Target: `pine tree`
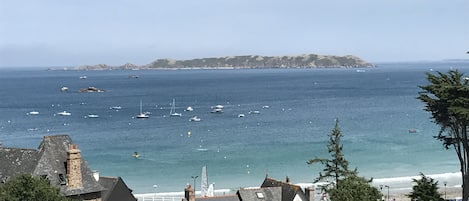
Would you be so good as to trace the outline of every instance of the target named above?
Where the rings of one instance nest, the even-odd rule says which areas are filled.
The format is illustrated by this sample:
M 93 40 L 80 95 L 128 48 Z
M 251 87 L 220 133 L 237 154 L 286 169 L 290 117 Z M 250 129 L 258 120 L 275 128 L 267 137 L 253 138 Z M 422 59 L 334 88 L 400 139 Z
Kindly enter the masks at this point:
M 329 135 L 328 151 L 332 157 L 331 159 L 320 158 L 316 157 L 315 159 L 311 159 L 306 163 L 309 164 L 321 163 L 324 167 L 323 172 L 319 172 L 319 177 L 315 180 L 318 181 L 323 180 L 329 178 L 333 178 L 335 181 L 335 185 L 338 186 L 339 179 L 351 175 L 356 175 L 356 170 L 352 171 L 348 169 L 348 161 L 344 157 L 343 151 L 343 146 L 341 143 L 341 139 L 342 135 L 339 126 L 339 121 L 340 120 L 336 119 L 334 128 Z
M 435 138 L 443 142 L 446 149 L 453 147 L 458 157 L 460 164 L 460 168 L 462 176 L 463 185 L 463 201 L 468 201 L 469 197 L 469 141 L 468 137 L 469 117 L 469 79 L 457 70 L 451 70 L 446 74 L 438 72 L 436 76 L 427 72 L 427 79 L 431 84 L 424 86 L 419 86 L 423 91 L 419 92 L 418 98 L 426 104 L 425 110 L 431 112 L 433 121 L 441 127 L 440 132 Z
M 331 159 L 318 158 L 312 159 L 307 162 L 309 164 L 321 163 L 324 167 L 323 172 L 320 172 L 316 182 L 322 180 L 329 178 L 333 178 L 335 180 L 335 184 L 326 186 L 322 189 L 329 193 L 331 200 L 336 201 L 377 201 L 381 196 L 379 190 L 371 185 L 372 180 L 367 180 L 364 178 L 358 176 L 357 169 L 349 170 L 348 166 L 348 162 L 345 158 L 343 152 L 343 146 L 341 143 L 342 134 L 339 128 L 339 121 L 336 119 L 334 128 L 329 135 L 328 151 L 331 155 Z
M 412 199 L 410 200 L 427 201 L 437 201 L 441 200 L 441 196 L 438 192 L 438 182 L 433 179 L 434 178 L 427 177 L 422 173 L 420 173 L 421 177 L 421 179 L 412 179 L 415 184 L 412 189 L 412 192 L 408 195 L 407 196 Z

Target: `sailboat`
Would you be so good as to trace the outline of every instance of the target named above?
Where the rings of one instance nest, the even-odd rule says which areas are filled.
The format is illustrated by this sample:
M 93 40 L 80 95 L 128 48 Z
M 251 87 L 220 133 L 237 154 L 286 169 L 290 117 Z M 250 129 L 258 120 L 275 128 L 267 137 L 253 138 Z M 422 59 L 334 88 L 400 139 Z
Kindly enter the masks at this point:
M 142 108 L 142 100 L 140 100 L 140 114 L 137 115 L 136 118 L 149 118 L 149 115 L 147 113 L 143 113 Z
M 182 115 L 181 113 L 177 113 L 175 110 L 175 100 L 174 98 L 171 106 L 170 115 L 172 117 L 181 117 Z
M 208 180 L 207 175 L 206 168 L 205 164 L 202 168 L 201 179 L 201 191 L 202 197 L 207 197 L 208 195 Z

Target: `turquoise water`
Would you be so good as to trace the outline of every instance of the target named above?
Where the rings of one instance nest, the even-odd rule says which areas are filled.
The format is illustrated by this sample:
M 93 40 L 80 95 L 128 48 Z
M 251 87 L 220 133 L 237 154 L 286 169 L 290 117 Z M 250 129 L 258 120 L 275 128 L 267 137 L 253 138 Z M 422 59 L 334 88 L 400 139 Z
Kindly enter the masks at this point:
M 339 118 L 343 136 L 344 152 L 352 167 L 357 167 L 362 176 L 378 178 L 390 178 L 416 175 L 420 172 L 427 174 L 436 174 L 458 172 L 459 166 L 454 150 L 444 150 L 442 144 L 431 137 L 437 134 L 438 128 L 429 120 L 430 115 L 423 110 L 424 106 L 416 97 L 419 90 L 417 86 L 426 84 L 425 73 L 438 70 L 445 72 L 452 67 L 469 73 L 469 63 L 388 63 L 359 73 L 354 69 L 264 69 L 228 70 L 126 71 L 48 71 L 35 69 L 19 70 L 0 70 L 0 140 L 3 146 L 37 148 L 43 135 L 69 134 L 82 151 L 82 156 L 88 161 L 91 168 L 106 176 L 121 176 L 135 193 L 154 192 L 153 185 L 158 185 L 157 191 L 181 191 L 187 183 L 193 183 L 192 176 L 200 176 L 202 166 L 207 165 L 209 183 L 215 182 L 217 188 L 234 188 L 260 185 L 267 173 L 272 178 L 283 179 L 287 176 L 294 182 L 310 182 L 317 177 L 321 166 L 307 166 L 306 160 L 316 157 L 328 157 L 326 146 L 328 139 L 327 135 L 333 127 L 335 118 Z M 139 112 L 140 99 L 143 103 L 143 110 L 153 113 L 149 119 L 133 119 Z M 78 89 L 91 86 L 105 89 L 105 93 L 78 93 Z M 176 111 L 182 113 L 182 117 L 168 117 L 172 98 L 176 98 Z M 222 115 L 210 113 L 212 107 L 219 104 L 224 106 Z M 72 116 L 59 116 L 55 114 L 64 110 L 71 112 Z M 195 123 L 188 120 L 195 114 L 203 120 Z M 135 150 L 142 155 L 138 160 L 131 156 Z M 89 114 L 98 114 L 100 118 L 84 118 Z M 69 92 L 60 92 L 61 86 L 68 86 Z M 195 108 L 193 112 L 183 111 L 187 106 Z M 122 106 L 120 110 L 110 110 L 111 106 Z M 26 115 L 31 111 L 38 111 L 40 115 Z M 416 129 L 418 133 L 409 133 L 408 129 Z M 257 109 L 261 114 L 248 114 Z M 244 118 L 237 118 L 240 113 L 246 114 Z M 458 184 L 457 178 L 448 185 Z M 87 75 L 87 80 L 78 78 Z M 137 74 L 139 78 L 128 78 Z

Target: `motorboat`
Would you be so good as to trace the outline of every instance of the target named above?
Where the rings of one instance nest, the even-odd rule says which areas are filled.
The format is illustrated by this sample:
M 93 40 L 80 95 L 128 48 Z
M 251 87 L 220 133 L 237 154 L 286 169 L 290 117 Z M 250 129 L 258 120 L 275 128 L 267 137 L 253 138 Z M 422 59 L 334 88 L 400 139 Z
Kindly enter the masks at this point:
M 246 115 L 242 113 L 238 115 L 238 118 L 246 117 L 244 116 Z
M 217 105 L 215 106 L 214 106 L 212 111 L 210 112 L 213 113 L 223 113 L 223 110 L 224 106 L 222 105 Z
M 88 118 L 99 118 L 99 115 L 95 114 L 89 114 L 85 117 Z
M 40 113 L 37 111 L 32 111 L 28 113 L 26 114 L 28 115 L 37 115 Z
M 250 111 L 249 114 L 260 114 L 260 111 L 256 110 L 252 111 Z
M 201 118 L 197 116 L 194 116 L 190 118 L 189 121 L 194 122 L 200 122 L 201 120 Z
M 59 112 L 56 114 L 63 116 L 71 116 L 71 113 L 66 111 L 61 111 L 63 112 Z
M 190 106 L 189 106 L 184 110 L 187 111 L 193 111 L 194 109 Z
M 120 106 L 113 106 L 109 108 L 112 110 L 119 110 L 123 108 Z

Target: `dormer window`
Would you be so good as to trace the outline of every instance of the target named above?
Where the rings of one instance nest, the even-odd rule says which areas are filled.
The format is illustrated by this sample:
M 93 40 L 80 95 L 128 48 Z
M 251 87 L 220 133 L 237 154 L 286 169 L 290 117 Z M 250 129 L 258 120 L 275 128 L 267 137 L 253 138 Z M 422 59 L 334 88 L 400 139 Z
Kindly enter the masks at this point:
M 58 174 L 60 185 L 66 185 L 66 179 L 64 175 L 62 174 Z
M 256 194 L 258 199 L 264 199 L 264 196 L 262 192 L 257 192 Z

